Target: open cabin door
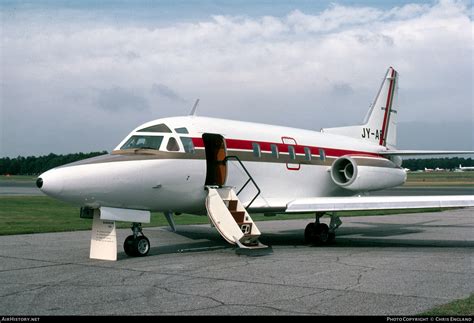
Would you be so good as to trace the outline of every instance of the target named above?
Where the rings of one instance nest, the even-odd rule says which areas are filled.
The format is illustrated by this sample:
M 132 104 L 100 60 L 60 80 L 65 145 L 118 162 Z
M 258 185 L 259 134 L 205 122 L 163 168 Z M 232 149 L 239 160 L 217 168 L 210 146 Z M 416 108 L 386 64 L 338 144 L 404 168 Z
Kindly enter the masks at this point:
M 202 136 L 204 142 L 206 157 L 207 168 L 205 186 L 222 186 L 225 184 L 227 176 L 227 164 L 225 160 L 226 154 L 226 147 L 225 140 L 222 135 L 216 134 L 207 134 L 207 133 Z

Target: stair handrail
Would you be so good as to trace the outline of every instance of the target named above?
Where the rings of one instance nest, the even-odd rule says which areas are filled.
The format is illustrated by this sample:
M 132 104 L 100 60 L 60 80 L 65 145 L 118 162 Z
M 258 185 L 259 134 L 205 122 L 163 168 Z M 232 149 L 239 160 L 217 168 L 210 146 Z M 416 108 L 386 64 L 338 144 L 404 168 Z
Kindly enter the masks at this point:
M 226 162 L 230 159 L 233 159 L 237 161 L 241 166 L 243 170 L 244 170 L 248 177 L 248 179 L 238 192 L 236 193 L 237 197 L 243 190 L 247 185 L 250 181 L 251 181 L 257 190 L 257 193 L 250 202 L 245 208 L 248 209 L 250 206 L 260 194 L 261 190 L 247 169 L 238 156 L 232 155 L 230 155 L 225 157 L 223 161 Z

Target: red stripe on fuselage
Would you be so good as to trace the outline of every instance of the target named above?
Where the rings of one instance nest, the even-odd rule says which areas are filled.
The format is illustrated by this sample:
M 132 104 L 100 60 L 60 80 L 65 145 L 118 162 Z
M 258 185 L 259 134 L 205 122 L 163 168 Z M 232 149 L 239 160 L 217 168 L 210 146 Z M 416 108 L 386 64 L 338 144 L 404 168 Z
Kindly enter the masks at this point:
M 195 147 L 199 147 L 203 148 L 204 146 L 204 142 L 202 138 L 192 138 L 193 143 Z
M 271 152 L 271 145 L 276 145 L 279 152 L 288 153 L 288 147 L 291 146 L 295 147 L 295 152 L 298 154 L 305 154 L 304 148 L 306 147 L 310 148 L 312 155 L 319 155 L 319 149 L 324 149 L 326 156 L 340 157 L 346 155 L 368 157 L 382 157 L 379 155 L 374 153 L 368 152 L 349 150 L 338 149 L 332 148 L 316 147 L 303 145 L 295 145 L 279 143 L 266 142 L 254 140 L 246 140 L 234 139 L 228 138 L 230 139 L 225 139 L 227 149 L 237 149 L 242 150 L 253 151 L 252 143 L 258 143 L 262 152 Z M 200 138 L 192 138 L 195 147 L 200 148 L 204 148 L 204 141 Z
M 382 128 L 381 135 L 379 143 L 379 145 L 384 145 L 386 140 L 385 135 L 387 128 L 387 120 L 389 113 L 391 100 L 392 87 L 393 83 L 394 69 L 392 68 L 391 78 L 390 83 L 389 89 L 386 102 L 385 111 Z

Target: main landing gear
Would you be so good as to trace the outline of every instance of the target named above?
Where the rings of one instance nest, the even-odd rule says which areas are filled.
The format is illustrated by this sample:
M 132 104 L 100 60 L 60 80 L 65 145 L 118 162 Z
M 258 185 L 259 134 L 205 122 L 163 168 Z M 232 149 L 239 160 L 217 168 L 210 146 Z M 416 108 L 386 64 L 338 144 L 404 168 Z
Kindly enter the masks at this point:
M 133 235 L 128 236 L 125 240 L 124 245 L 124 249 L 125 253 L 129 256 L 136 257 L 142 257 L 147 255 L 150 249 L 150 243 L 148 238 L 144 236 L 143 231 L 142 233 L 141 223 L 132 223 L 132 227 Z
M 331 219 L 329 227 L 326 223 L 320 223 L 320 218 L 325 215 L 325 212 L 316 212 L 316 219 L 314 223 L 310 223 L 305 227 L 304 235 L 305 243 L 310 244 L 325 244 L 330 243 L 335 241 L 336 234 L 335 233 L 336 230 L 342 223 L 338 216 L 333 213 L 330 215 Z

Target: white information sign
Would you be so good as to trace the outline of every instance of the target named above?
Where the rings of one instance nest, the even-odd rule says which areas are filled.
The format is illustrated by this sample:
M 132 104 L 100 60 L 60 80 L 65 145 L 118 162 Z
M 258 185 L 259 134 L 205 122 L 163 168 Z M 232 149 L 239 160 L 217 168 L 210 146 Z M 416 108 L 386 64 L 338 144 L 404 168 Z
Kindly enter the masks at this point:
M 100 220 L 100 211 L 95 209 L 94 214 L 91 239 L 90 256 L 91 259 L 95 259 L 115 261 L 117 260 L 117 238 L 116 234 L 115 221 L 109 220 Z

